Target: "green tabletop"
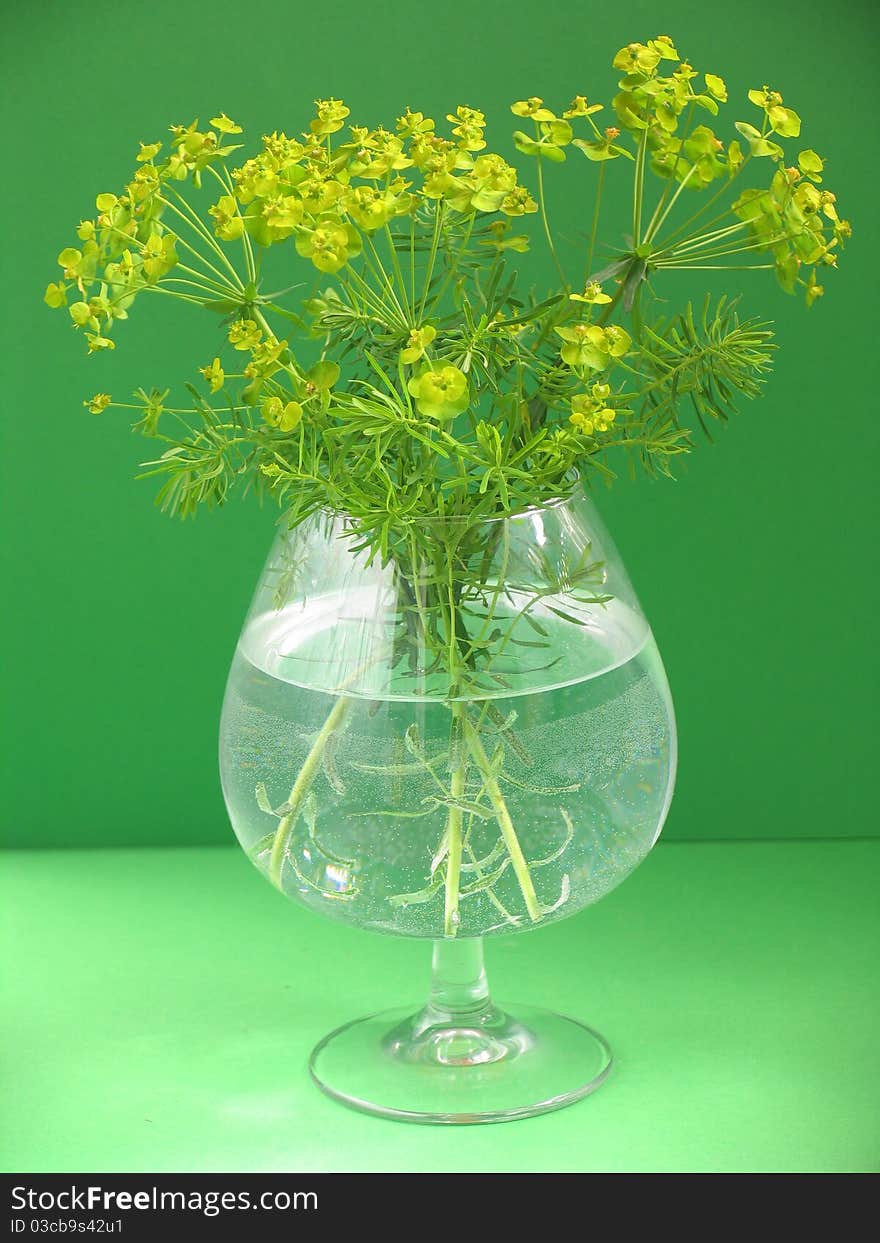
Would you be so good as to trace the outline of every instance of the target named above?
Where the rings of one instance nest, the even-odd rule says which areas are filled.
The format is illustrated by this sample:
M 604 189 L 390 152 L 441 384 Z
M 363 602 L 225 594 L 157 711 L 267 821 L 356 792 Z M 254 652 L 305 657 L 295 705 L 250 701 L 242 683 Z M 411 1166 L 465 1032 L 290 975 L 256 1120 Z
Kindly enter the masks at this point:
M 451 1128 L 417 1127 L 360 1115 L 327 1100 L 310 1084 L 305 1067 L 310 1047 L 330 1028 L 369 1010 L 422 998 L 428 980 L 428 944 L 356 932 L 297 908 L 275 895 L 234 848 L 9 852 L 3 863 L 4 944 L 15 946 L 3 963 L 5 1111 L 0 1166 L 15 1172 L 64 1171 L 866 1171 L 880 1169 L 880 1091 L 877 1064 L 880 841 L 662 844 L 631 879 L 597 907 L 549 928 L 489 943 L 489 969 L 495 995 L 560 1008 L 595 1025 L 612 1043 L 617 1061 L 610 1080 L 595 1095 L 561 1112 L 498 1126 Z

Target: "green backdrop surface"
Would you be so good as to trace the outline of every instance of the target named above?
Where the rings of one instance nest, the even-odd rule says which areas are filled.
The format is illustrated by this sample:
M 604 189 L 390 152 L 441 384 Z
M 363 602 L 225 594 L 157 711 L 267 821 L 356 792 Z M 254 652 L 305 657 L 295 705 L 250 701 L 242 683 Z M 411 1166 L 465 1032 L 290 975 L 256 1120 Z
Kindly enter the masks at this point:
M 0 957 L 3 1126 L 0 1130 L 0 1169 L 11 1171 L 569 1171 L 876 1172 L 880 1167 L 880 1088 L 875 1063 L 880 1001 L 875 985 L 880 936 L 875 897 L 880 876 L 880 841 L 813 841 L 667 843 L 607 899 L 563 922 L 487 943 L 488 974 L 495 999 L 515 1013 L 522 1002 L 547 1005 L 595 1025 L 610 1042 L 615 1061 L 610 1078 L 594 1095 L 570 1108 L 502 1126 L 419 1127 L 356 1113 L 323 1096 L 307 1078 L 307 1057 L 316 1040 L 356 1015 L 424 999 L 431 953 L 426 941 L 365 934 L 293 905 L 271 891 L 236 848 L 13 851 L 0 874 L 0 925 L 21 929 L 19 953 Z
M 864 131 L 876 101 L 876 18 L 868 2 L 838 6 L 832 22 L 818 2 L 745 0 L 737 6 L 633 3 L 366 5 L 349 0 L 323 5 L 155 0 L 148 8 L 121 0 L 108 9 L 46 0 L 6 9 L 2 76 L 9 179 L 4 200 L 3 612 L 0 616 L 5 667 L 3 827 L 10 843 L 44 846 L 219 842 L 230 838 L 216 777 L 215 738 L 225 673 L 277 514 L 246 503 L 175 526 L 151 507 L 151 484 L 131 479 L 148 446 L 115 417 L 92 418 L 80 408 L 84 395 L 183 382 L 210 356 L 217 325 L 206 316 L 174 315 L 171 327 L 147 299 L 121 333 L 115 356 L 86 360 L 80 339 L 41 304 L 42 291 L 79 216 L 91 214 L 94 192 L 119 185 L 139 140 L 151 141 L 170 123 L 227 111 L 252 134 L 303 128 L 315 96 L 340 95 L 369 123 L 389 122 L 408 104 L 440 116 L 462 101 L 485 109 L 501 148 L 510 141 L 509 101 L 534 93 L 561 104 L 577 93 L 608 99 L 614 90 L 610 56 L 625 42 L 669 32 L 697 66 L 723 74 L 734 97 L 768 81 L 805 117 L 804 144 L 828 155 L 828 176 L 857 231 L 840 272 L 828 274 L 826 298 L 809 314 L 759 273 L 742 273 L 745 310 L 778 318 L 779 359 L 765 397 L 687 464 L 676 483 L 623 480 L 599 500 L 656 632 L 673 687 L 681 735 L 681 775 L 667 833 L 680 838 L 855 836 L 872 832 L 873 696 L 875 678 L 877 425 L 873 379 L 877 268 L 870 233 L 875 179 Z M 583 161 L 567 173 L 556 209 L 561 232 L 583 229 L 593 172 Z

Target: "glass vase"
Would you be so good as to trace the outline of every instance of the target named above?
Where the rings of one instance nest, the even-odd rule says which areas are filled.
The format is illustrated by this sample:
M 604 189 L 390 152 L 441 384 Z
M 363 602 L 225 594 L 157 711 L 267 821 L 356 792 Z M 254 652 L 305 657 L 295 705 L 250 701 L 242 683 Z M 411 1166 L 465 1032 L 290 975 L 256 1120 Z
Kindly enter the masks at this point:
M 411 1121 L 457 1123 L 510 1120 L 558 1108 L 594 1091 L 610 1070 L 611 1054 L 604 1039 L 577 1020 L 532 1007 L 508 1012 L 491 1001 L 483 965 L 483 938 L 520 933 L 568 917 L 607 894 L 643 860 L 660 833 L 672 795 L 676 752 L 675 725 L 667 681 L 653 638 L 619 557 L 590 498 L 580 489 L 571 498 L 512 516 L 442 518 L 394 526 L 368 541 L 346 515 L 320 512 L 277 536 L 243 628 L 229 677 L 221 722 L 221 776 L 230 818 L 243 849 L 273 885 L 293 901 L 366 930 L 433 940 L 433 979 L 427 1005 L 358 1019 L 322 1039 L 311 1057 L 311 1075 L 324 1092 L 356 1108 Z

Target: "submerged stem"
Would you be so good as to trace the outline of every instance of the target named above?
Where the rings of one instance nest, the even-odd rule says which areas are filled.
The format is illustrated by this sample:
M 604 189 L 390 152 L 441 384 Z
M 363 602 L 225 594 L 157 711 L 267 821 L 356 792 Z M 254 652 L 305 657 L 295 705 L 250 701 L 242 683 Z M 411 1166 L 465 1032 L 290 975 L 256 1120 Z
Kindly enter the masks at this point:
M 331 737 L 337 732 L 347 713 L 350 701 L 345 697 L 340 696 L 319 732 L 295 781 L 288 800 L 289 810 L 280 821 L 273 840 L 269 862 L 269 878 L 280 891 L 284 859 L 291 834 L 301 811 L 304 801 L 320 767 L 324 751 Z
M 480 771 L 486 791 L 489 797 L 523 897 L 531 921 L 539 921 L 542 913 L 535 891 L 530 871 L 522 850 L 503 795 L 489 759 L 484 749 L 477 730 L 465 719 L 464 730 L 468 746 Z
M 463 813 L 460 805 L 451 804 L 449 808 L 446 833 L 447 845 L 444 916 L 444 934 L 448 937 L 456 936 L 460 920 L 459 909 L 462 854 L 462 831 Z M 454 701 L 451 705 L 452 714 L 451 743 L 450 749 L 451 765 L 450 793 L 453 800 L 461 800 L 465 794 L 467 770 L 465 754 L 462 745 L 462 735 L 465 721 L 466 707 L 461 701 Z

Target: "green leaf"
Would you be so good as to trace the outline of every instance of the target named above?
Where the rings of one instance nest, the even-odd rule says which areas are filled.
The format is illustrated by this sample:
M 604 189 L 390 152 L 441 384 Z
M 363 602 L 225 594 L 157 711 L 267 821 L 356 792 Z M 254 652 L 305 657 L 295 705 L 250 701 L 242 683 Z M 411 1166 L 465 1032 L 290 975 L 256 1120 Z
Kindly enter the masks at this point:
M 529 612 L 523 612 L 520 615 L 523 620 L 538 633 L 546 638 L 549 633 L 545 627 Z
M 647 263 L 643 260 L 639 259 L 632 262 L 624 282 L 622 298 L 624 308 L 627 312 L 631 311 L 635 300 L 636 293 L 641 283 L 646 279 L 647 271 Z
M 205 300 L 201 305 L 207 309 L 222 314 L 230 314 L 240 310 L 242 303 L 226 299 L 216 299 L 214 300 Z
M 590 160 L 596 162 L 611 160 L 621 156 L 625 156 L 631 159 L 635 158 L 626 149 L 616 145 L 607 140 L 588 141 L 581 139 L 574 139 L 572 145 L 578 148 Z
M 801 126 L 801 120 L 798 114 L 791 109 L 778 105 L 769 107 L 768 116 L 775 132 L 784 137 L 799 137 Z
M 813 149 L 808 149 L 799 153 L 798 158 L 798 165 L 802 172 L 812 180 L 816 182 L 821 182 L 821 175 L 824 169 L 824 162 Z
M 777 278 L 780 285 L 787 293 L 793 294 L 796 288 L 799 266 L 799 261 L 794 253 L 789 253 L 783 258 L 776 261 L 775 268 Z
M 514 143 L 517 150 L 523 154 L 530 156 L 538 156 L 541 152 L 541 144 L 535 138 L 531 137 L 522 131 L 515 131 L 513 135 Z
M 692 97 L 692 102 L 710 112 L 712 115 L 717 116 L 719 111 L 717 102 L 710 95 L 696 95 Z
M 736 122 L 735 127 L 748 143 L 753 157 L 770 157 L 776 159 L 781 158 L 783 154 L 782 148 L 777 144 L 762 136 L 754 126 L 744 122 Z
M 565 294 L 558 294 L 550 297 L 537 304 L 528 311 L 514 317 L 504 319 L 493 324 L 495 329 L 525 324 L 540 318 L 547 309 L 560 303 L 565 298 Z
M 339 378 L 341 369 L 337 363 L 330 360 L 324 359 L 313 365 L 306 374 L 308 379 L 319 391 L 328 390 L 334 387 Z

